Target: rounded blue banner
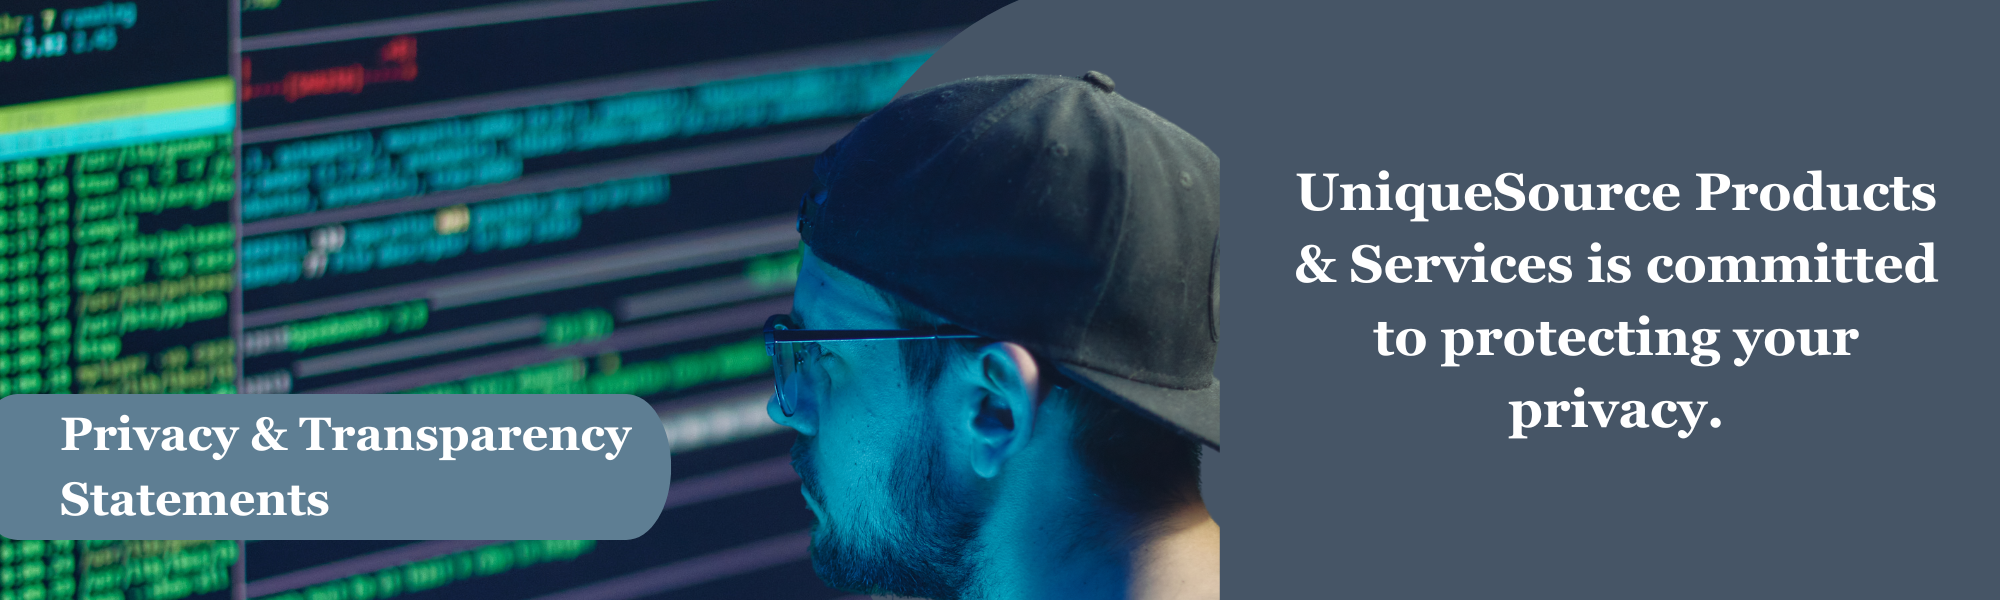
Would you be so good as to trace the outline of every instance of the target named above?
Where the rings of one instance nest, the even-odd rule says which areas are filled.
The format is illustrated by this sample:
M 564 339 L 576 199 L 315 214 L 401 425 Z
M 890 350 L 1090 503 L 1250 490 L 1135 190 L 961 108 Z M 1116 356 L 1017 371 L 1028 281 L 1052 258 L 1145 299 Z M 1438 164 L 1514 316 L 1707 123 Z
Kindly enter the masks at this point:
M 411 539 L 632 539 L 651 529 L 666 499 L 670 476 L 670 445 L 656 414 L 646 402 L 631 395 L 134 395 L 15 395 L 0 400 L 0 464 L 8 465 L 9 476 L 0 482 L 0 535 L 16 539 Z

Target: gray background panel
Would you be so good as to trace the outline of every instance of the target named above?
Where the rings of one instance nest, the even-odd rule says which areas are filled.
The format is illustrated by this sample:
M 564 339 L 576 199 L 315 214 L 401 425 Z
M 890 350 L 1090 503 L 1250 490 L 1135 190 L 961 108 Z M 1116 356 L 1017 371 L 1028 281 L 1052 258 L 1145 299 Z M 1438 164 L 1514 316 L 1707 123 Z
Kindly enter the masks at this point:
M 1231 596 L 1472 597 L 1962 597 L 1992 592 L 1997 407 L 1984 375 L 1992 361 L 1994 99 L 1992 5 L 1965 3 L 1367 3 L 1021 0 L 971 27 L 930 59 L 906 91 L 976 74 L 1107 72 L 1121 93 L 1193 132 L 1222 157 L 1228 302 L 1218 376 L 1230 383 L 1226 420 L 1234 444 L 1206 461 L 1205 495 L 1227 534 L 1226 578 Z M 1397 183 L 1487 183 L 1502 172 L 1526 173 L 1531 183 L 1674 183 L 1690 201 L 1698 172 L 1725 172 L 1738 182 L 1800 184 L 1819 169 L 1830 183 L 1934 182 L 1940 203 L 1932 212 L 1450 212 L 1413 224 L 1406 213 L 1308 212 L 1299 205 L 1297 173 L 1342 173 L 1341 183 L 1373 183 L 1382 169 Z M 1581 264 L 1595 241 L 1610 255 L 1815 255 L 1814 243 L 1910 256 L 1921 242 L 1936 242 L 1940 283 L 1931 284 L 1411 284 L 1302 284 L 1293 279 L 1301 245 L 1320 244 L 1344 277 L 1348 250 L 1365 242 L 1402 255 L 1468 254 L 1481 241 L 1488 255 L 1571 255 Z M 1861 328 L 1851 357 L 1757 357 L 1747 366 L 1692 367 L 1684 358 L 1491 356 L 1444 370 L 1437 355 L 1438 328 L 1612 327 L 1646 314 L 1658 328 Z M 1683 439 L 1657 429 L 1550 428 L 1510 441 L 1510 401 L 1567 401 L 1577 386 L 1592 400 L 1703 401 L 1726 425 Z M 1423 358 L 1378 357 L 1372 331 L 1377 320 L 1428 331 L 1432 347 Z

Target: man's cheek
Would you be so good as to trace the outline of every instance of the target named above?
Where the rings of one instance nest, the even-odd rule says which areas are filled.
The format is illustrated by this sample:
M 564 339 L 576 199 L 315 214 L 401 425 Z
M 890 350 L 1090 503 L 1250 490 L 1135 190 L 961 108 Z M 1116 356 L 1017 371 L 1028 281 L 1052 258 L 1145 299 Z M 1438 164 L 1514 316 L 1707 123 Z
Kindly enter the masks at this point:
M 828 501 L 839 514 L 867 519 L 879 518 L 879 511 L 887 508 L 886 498 L 890 491 L 890 466 L 883 462 L 894 456 L 888 449 L 888 441 L 879 439 L 870 444 L 868 440 L 854 440 L 838 458 L 826 457 L 826 462 L 838 462 L 823 466 L 822 472 L 829 481 L 822 483 L 829 488 L 826 493 Z
M 829 504 L 825 509 L 847 505 L 856 493 L 866 489 L 866 480 L 860 477 L 867 452 L 862 440 L 838 434 L 829 435 L 833 431 L 824 431 L 812 449 L 813 455 L 814 483 L 823 496 L 818 499 Z

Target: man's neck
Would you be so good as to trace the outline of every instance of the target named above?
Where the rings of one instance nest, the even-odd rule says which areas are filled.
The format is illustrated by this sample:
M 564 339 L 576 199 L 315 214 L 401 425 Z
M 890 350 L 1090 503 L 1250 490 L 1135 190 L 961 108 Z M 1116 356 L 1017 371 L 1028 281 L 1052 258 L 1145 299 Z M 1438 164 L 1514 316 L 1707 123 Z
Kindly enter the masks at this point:
M 1160 521 L 1149 541 L 1141 545 L 1134 556 L 1135 568 L 1131 579 L 1130 598 L 1152 600 L 1181 600 L 1214 599 L 1220 597 L 1220 528 L 1200 502 L 1181 508 Z
M 1220 529 L 1196 495 L 1191 501 L 1142 517 L 1104 505 L 1102 496 L 1082 490 L 1041 490 L 1027 498 L 1010 498 L 998 504 L 988 518 L 974 550 L 978 574 L 966 598 L 997 600 L 1028 598 L 1192 599 L 1220 597 Z

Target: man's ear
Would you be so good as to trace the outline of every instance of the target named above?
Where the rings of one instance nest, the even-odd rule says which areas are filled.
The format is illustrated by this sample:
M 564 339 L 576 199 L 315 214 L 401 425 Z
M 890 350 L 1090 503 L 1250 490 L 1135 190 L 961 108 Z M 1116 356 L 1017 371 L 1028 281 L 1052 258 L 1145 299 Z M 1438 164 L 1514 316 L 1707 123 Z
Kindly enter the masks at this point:
M 1004 341 L 990 344 L 980 349 L 976 354 L 978 386 L 983 395 L 971 412 L 970 434 L 973 441 L 971 455 L 973 469 L 982 479 L 995 477 L 1005 462 L 1026 447 L 1035 425 L 1036 407 L 1041 399 L 1041 375 L 1031 354 L 1019 344 Z

